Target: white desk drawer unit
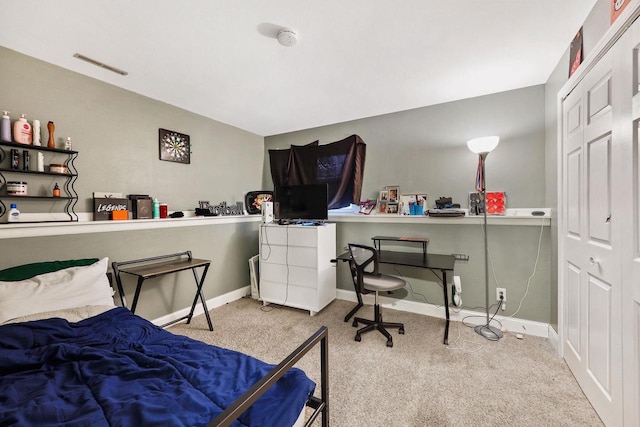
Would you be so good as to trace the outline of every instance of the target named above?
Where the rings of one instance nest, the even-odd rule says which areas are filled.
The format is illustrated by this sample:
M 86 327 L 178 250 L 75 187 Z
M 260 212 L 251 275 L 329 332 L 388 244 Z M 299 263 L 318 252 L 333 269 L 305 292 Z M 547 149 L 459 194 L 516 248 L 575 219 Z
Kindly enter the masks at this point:
M 335 265 L 330 261 L 336 257 L 336 226 L 332 223 L 319 226 L 263 224 L 260 227 L 260 297 L 265 304 L 272 303 L 307 310 L 313 315 L 318 312 L 336 298 L 336 274 Z

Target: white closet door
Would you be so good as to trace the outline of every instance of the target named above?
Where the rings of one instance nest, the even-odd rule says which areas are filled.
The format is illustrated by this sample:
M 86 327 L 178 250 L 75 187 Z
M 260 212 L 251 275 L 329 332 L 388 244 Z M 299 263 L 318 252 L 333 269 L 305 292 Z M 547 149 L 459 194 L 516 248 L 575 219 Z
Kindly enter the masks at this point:
M 621 425 L 622 419 L 621 323 L 620 300 L 621 292 L 620 245 L 616 227 L 613 153 L 615 149 L 612 129 L 615 102 L 613 88 L 615 82 L 612 57 L 610 52 L 594 68 L 563 102 L 563 211 L 562 238 L 564 247 L 561 267 L 565 285 L 563 351 L 567 362 L 583 390 L 607 426 Z
M 623 293 L 622 307 L 623 317 L 623 361 L 625 405 L 624 412 L 624 426 L 640 426 L 640 364 L 640 175 L 639 170 L 640 154 L 640 23 L 637 21 L 626 33 L 623 40 L 624 56 L 621 68 L 628 71 L 630 75 L 625 79 L 630 83 L 625 86 L 627 97 L 631 97 L 630 110 L 631 119 L 624 123 L 626 132 L 624 140 L 625 144 L 621 171 L 626 178 L 625 184 L 620 187 L 623 192 L 623 204 L 626 214 L 623 219 L 625 235 L 622 259 Z

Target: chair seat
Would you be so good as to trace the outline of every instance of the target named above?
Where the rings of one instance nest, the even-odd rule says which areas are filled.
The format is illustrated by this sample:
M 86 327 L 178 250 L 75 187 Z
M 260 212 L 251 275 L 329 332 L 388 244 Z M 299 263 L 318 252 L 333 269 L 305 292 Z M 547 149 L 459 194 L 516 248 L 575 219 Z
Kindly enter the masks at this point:
M 401 289 L 405 287 L 406 283 L 404 280 L 395 276 L 383 274 L 377 275 L 365 274 L 363 276 L 363 287 L 368 290 L 373 291 L 391 291 Z

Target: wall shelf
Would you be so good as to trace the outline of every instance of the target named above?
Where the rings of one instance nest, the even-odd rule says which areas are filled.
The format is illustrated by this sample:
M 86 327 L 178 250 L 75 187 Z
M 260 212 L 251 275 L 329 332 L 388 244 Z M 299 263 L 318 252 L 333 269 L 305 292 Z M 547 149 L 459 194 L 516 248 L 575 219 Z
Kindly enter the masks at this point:
M 2 218 L 8 211 L 3 199 L 13 201 L 21 200 L 26 201 L 66 201 L 62 212 L 66 215 L 64 219 L 46 220 L 41 222 L 78 222 L 78 217 L 74 209 L 78 199 L 78 195 L 74 187 L 74 184 L 78 176 L 74 163 L 79 152 L 72 150 L 67 150 L 27 144 L 0 142 L 0 163 L 4 162 L 8 157 L 11 149 L 35 151 L 54 154 L 58 154 L 66 156 L 64 163 L 68 171 L 67 173 L 58 173 L 33 170 L 13 169 L 4 167 L 0 169 L 0 187 L 5 187 L 1 196 L 0 194 L 0 218 Z M 9 174 L 14 175 L 29 175 L 38 179 L 48 177 L 59 177 L 64 180 L 63 187 L 65 196 L 54 197 L 38 195 L 39 196 L 29 195 L 24 196 L 18 195 L 10 195 L 6 194 L 6 185 L 8 180 L 5 175 Z M 41 221 L 25 221 L 22 223 L 33 223 Z

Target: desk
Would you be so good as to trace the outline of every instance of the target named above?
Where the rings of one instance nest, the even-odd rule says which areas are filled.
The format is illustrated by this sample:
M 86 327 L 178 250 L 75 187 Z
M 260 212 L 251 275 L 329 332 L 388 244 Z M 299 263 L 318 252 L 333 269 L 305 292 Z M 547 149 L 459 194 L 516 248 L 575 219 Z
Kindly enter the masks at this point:
M 193 273 L 196 285 L 196 293 L 189 314 L 162 325 L 162 327 L 168 326 L 186 319 L 188 325 L 192 318 L 198 299 L 200 299 L 203 307 L 210 331 L 214 331 L 204 296 L 202 291 L 202 287 L 211 261 L 202 259 L 196 259 L 192 257 L 191 251 L 186 251 L 181 253 L 121 262 L 113 262 L 112 265 L 121 300 L 123 306 L 126 307 L 127 305 L 120 275 L 122 273 L 130 274 L 137 277 L 137 283 L 133 301 L 130 312 L 135 313 L 142 285 L 145 280 L 190 269 Z M 203 266 L 202 277 L 199 277 L 197 269 Z M 137 266 L 131 264 L 142 264 Z M 129 267 L 121 268 L 128 265 Z
M 386 251 L 378 251 L 378 258 L 379 263 L 405 266 L 428 269 L 440 278 L 443 286 L 443 292 L 445 312 L 445 321 L 444 344 L 448 346 L 448 335 L 450 318 L 448 305 L 447 272 L 454 272 L 455 257 L 452 255 L 427 254 L 412 252 Z M 356 292 L 358 303 L 345 318 L 345 323 L 354 315 L 357 310 L 363 306 L 362 297 L 357 288 L 355 280 L 354 285 Z M 336 261 L 351 262 L 351 257 L 349 252 L 345 252 L 336 257 Z M 441 276 L 438 276 L 439 272 Z

